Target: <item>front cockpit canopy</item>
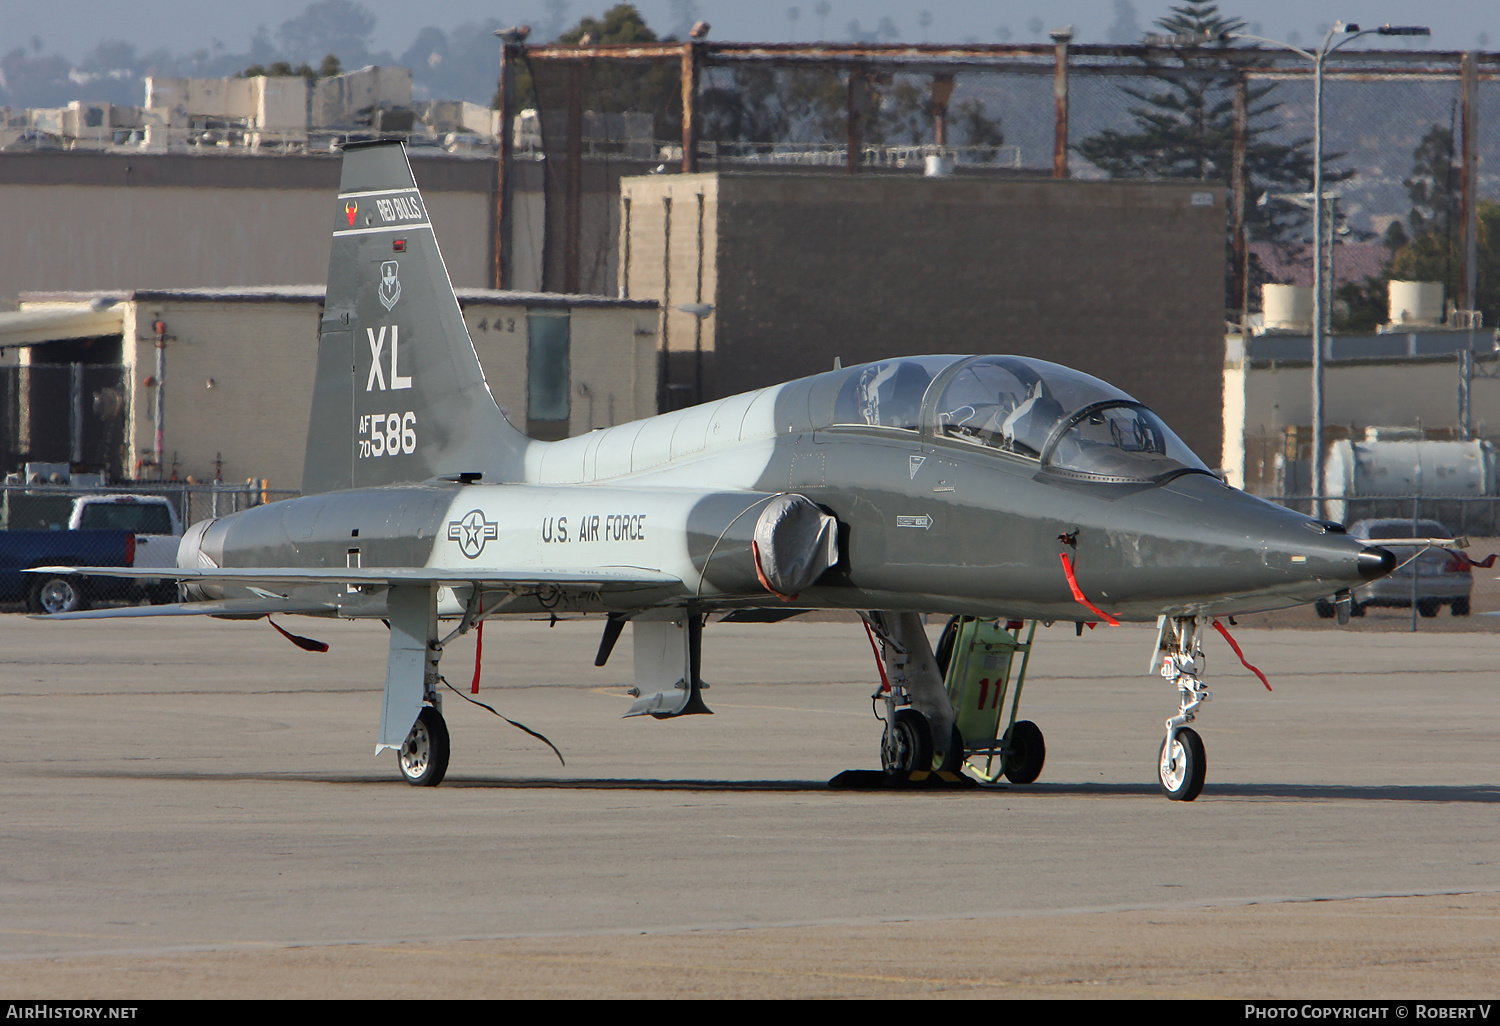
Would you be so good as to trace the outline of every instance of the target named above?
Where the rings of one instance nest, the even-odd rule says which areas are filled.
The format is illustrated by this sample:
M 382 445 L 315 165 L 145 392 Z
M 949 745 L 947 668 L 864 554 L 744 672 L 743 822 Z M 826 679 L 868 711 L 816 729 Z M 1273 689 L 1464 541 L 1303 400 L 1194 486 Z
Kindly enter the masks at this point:
M 833 424 L 875 426 L 925 432 L 1037 461 L 1043 470 L 1059 475 L 1114 482 L 1153 481 L 1183 471 L 1207 472 L 1207 468 L 1154 413 L 1125 393 L 1096 378 L 1056 364 L 1026 358 L 1006 356 L 965 357 L 925 356 L 873 363 L 850 369 L 838 392 L 833 413 Z

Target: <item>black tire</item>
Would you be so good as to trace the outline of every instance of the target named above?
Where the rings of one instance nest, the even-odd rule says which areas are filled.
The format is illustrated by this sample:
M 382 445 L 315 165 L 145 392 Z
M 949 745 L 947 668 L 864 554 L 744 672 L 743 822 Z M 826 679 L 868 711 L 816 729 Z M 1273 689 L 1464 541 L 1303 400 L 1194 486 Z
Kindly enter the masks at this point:
M 1441 604 L 1438 600 L 1432 599 L 1419 599 L 1417 605 L 1419 615 L 1425 618 L 1429 618 L 1436 617 L 1441 608 Z
M 1460 598 L 1456 598 L 1451 602 L 1450 609 L 1452 616 L 1469 616 L 1471 612 L 1471 604 L 1470 597 L 1466 596 Z
M 71 575 L 50 577 L 35 575 L 36 579 L 32 584 L 28 594 L 27 606 L 29 611 L 35 614 L 57 614 L 83 610 L 89 607 L 81 578 Z
M 411 732 L 398 753 L 398 765 L 403 778 L 413 786 L 437 786 L 445 777 L 450 755 L 449 736 L 444 719 L 438 709 L 428 706 L 423 708 Z
M 926 717 L 914 709 L 905 708 L 897 711 L 893 722 L 888 723 L 882 741 L 882 765 L 885 772 L 892 775 L 931 770 L 933 761 L 933 749 L 930 728 Z
M 1002 758 L 1002 772 L 1012 783 L 1023 784 L 1032 783 L 1040 776 L 1045 760 L 1045 744 L 1043 734 L 1033 721 L 1017 721 L 1005 734 L 1001 744 L 1008 751 Z
M 941 634 L 934 655 L 935 662 L 941 675 L 946 679 L 954 646 L 956 642 L 959 627 L 962 622 L 962 617 L 954 616 L 949 619 Z
M 948 748 L 944 758 L 940 764 L 935 764 L 933 768 L 941 772 L 959 773 L 965 762 L 964 738 L 956 723 L 952 728 Z
M 1192 801 L 1201 793 L 1206 777 L 1206 758 L 1203 743 L 1198 734 L 1189 727 L 1178 728 L 1172 747 L 1172 758 L 1168 758 L 1168 739 L 1164 738 L 1159 754 L 1159 781 L 1163 794 L 1171 800 L 1182 801 Z
M 1322 619 L 1331 619 L 1335 617 L 1336 613 L 1336 608 L 1334 603 L 1324 600 L 1317 600 L 1314 605 L 1317 616 Z
M 175 582 L 158 584 L 150 588 L 147 595 L 149 603 L 153 605 L 174 604 L 179 601 L 179 591 L 178 586 Z
M 1357 602 L 1351 602 L 1350 613 L 1351 617 L 1363 617 L 1366 613 L 1366 604 L 1361 603 Z

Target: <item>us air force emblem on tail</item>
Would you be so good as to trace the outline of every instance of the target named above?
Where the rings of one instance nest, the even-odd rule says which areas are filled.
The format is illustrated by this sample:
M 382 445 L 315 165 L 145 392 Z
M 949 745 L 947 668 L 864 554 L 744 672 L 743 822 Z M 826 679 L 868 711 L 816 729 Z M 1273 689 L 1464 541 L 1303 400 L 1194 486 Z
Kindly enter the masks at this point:
M 400 298 L 401 292 L 401 286 L 398 275 L 399 269 L 398 261 L 393 260 L 382 262 L 381 269 L 381 280 L 378 295 L 380 301 L 387 311 L 391 310 Z
M 447 536 L 448 540 L 457 542 L 463 555 L 470 559 L 475 559 L 481 554 L 487 541 L 498 537 L 498 522 L 487 521 L 482 511 L 475 509 L 466 514 L 461 520 L 449 521 L 447 525 Z

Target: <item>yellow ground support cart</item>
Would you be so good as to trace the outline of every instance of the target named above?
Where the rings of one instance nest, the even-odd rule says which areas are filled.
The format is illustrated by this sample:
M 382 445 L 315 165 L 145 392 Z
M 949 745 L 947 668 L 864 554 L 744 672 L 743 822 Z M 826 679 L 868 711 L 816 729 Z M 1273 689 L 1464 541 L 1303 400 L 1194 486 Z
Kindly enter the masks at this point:
M 969 769 L 986 782 L 996 782 L 1002 775 L 1014 783 L 1032 783 L 1039 776 L 1046 756 L 1043 735 L 1033 722 L 1016 718 L 1037 622 L 1010 621 L 1004 622 L 956 618 L 948 626 L 939 646 L 939 659 L 947 652 L 945 684 L 956 715 L 957 728 L 963 737 L 965 760 Z

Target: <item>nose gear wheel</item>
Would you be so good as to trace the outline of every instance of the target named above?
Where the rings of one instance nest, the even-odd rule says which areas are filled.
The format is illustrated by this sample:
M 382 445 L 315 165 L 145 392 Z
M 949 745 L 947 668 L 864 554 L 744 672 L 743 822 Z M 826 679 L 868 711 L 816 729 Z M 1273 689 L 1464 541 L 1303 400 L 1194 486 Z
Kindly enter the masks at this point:
M 1163 740 L 1159 755 L 1159 777 L 1163 794 L 1169 799 L 1179 801 L 1193 801 L 1201 792 L 1206 778 L 1206 760 L 1203 744 L 1198 734 L 1190 728 L 1183 727 Z

